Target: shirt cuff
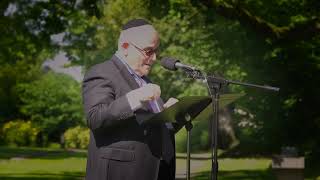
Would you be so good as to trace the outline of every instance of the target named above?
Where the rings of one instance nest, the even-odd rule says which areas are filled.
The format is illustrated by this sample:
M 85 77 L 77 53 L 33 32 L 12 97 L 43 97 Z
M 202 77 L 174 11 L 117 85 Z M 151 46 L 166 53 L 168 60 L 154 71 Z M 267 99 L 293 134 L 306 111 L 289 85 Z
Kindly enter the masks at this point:
M 137 100 L 137 96 L 133 95 L 135 94 L 130 92 L 126 94 L 126 96 L 127 98 L 132 111 L 134 111 L 142 107 L 142 104 L 138 98 Z

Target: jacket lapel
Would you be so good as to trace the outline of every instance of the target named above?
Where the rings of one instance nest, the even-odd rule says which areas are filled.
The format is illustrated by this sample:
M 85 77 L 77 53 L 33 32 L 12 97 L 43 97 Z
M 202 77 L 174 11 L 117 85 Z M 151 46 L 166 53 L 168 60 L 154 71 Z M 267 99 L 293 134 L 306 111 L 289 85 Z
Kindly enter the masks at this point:
M 130 86 L 131 90 L 139 88 L 139 86 L 135 79 L 134 78 L 130 73 L 127 68 L 121 61 L 117 56 L 113 55 L 113 58 L 112 56 L 111 60 L 117 68 L 119 71 L 119 73 L 128 84 Z M 163 109 L 163 105 L 164 103 L 162 99 L 160 97 L 158 100 L 157 98 L 158 105 L 159 105 L 161 109 Z M 148 83 L 152 83 L 152 81 L 148 78 L 145 76 L 141 77 Z M 149 108 L 148 108 L 144 106 L 142 109 L 149 111 Z
M 117 56 L 113 55 L 113 58 L 112 56 L 111 60 L 119 71 L 120 76 L 122 76 L 122 79 L 129 85 L 130 89 L 127 91 L 130 91 L 139 88 L 139 86 L 135 79 L 134 78 L 130 73 L 127 68 L 121 61 Z M 140 110 L 149 111 L 150 111 L 146 104 L 144 104 Z
M 139 88 L 139 85 L 138 84 L 132 76 L 127 69 L 127 68 L 121 61 L 117 56 L 113 55 L 113 58 L 112 56 L 111 60 L 118 69 L 120 73 L 125 80 L 127 82 L 131 89 L 135 89 Z

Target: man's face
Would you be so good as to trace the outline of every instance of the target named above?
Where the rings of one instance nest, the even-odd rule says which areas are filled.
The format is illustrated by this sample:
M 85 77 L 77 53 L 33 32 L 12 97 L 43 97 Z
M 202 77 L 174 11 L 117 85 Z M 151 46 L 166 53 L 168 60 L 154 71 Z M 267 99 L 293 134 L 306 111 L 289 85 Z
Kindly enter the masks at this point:
M 127 57 L 126 58 L 128 63 L 131 67 L 137 74 L 141 76 L 148 75 L 150 71 L 153 64 L 155 63 L 156 59 L 156 49 L 158 48 L 159 42 L 159 38 L 158 33 L 154 30 L 152 26 L 146 25 L 148 26 L 145 26 L 137 27 L 136 32 L 128 35 L 134 36 L 127 39 L 128 47 L 126 53 Z

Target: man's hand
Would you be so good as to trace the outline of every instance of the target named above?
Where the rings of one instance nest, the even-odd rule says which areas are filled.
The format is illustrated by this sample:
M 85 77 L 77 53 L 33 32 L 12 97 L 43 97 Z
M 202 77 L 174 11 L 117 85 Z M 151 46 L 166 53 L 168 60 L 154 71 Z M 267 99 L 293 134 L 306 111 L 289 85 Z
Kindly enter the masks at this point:
M 159 86 L 155 84 L 149 83 L 144 86 L 134 90 L 130 92 L 135 98 L 141 102 L 143 102 L 153 100 L 159 98 L 161 94 L 161 91 L 160 86 Z
M 168 98 L 170 99 L 162 106 L 165 108 L 167 108 L 173 105 L 179 101 L 178 99 L 174 98 L 170 97 L 172 98 Z

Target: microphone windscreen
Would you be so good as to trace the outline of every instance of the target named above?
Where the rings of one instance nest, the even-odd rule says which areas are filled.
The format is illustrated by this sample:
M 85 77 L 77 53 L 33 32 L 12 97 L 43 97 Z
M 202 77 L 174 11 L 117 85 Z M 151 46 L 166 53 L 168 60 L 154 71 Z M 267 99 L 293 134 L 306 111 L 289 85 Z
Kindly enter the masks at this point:
M 178 69 L 175 67 L 176 62 L 181 62 L 178 60 L 173 58 L 167 57 L 163 57 L 165 58 L 162 58 L 160 63 L 162 64 L 160 65 L 169 70 L 173 70 L 174 71 Z

